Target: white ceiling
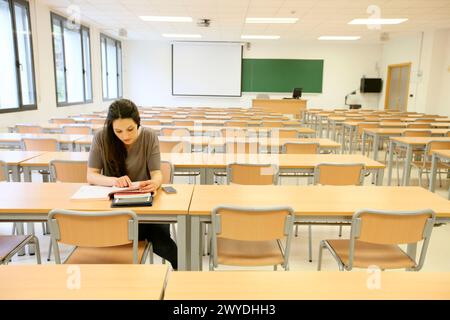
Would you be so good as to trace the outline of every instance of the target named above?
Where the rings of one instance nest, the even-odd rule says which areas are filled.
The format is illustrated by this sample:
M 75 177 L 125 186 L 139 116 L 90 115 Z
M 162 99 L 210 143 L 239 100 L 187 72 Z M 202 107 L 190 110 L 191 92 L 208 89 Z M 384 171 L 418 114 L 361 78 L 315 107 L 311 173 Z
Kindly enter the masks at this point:
M 42 0 L 62 14 L 71 15 L 67 8 L 71 5 L 79 6 L 82 20 L 88 24 L 94 24 L 104 31 L 117 35 L 119 28 L 125 28 L 128 32 L 128 39 L 135 40 L 142 39 L 171 41 L 161 37 L 162 33 L 198 33 L 202 35 L 202 40 L 221 41 L 239 41 L 242 34 L 280 35 L 283 41 L 315 41 L 320 35 L 356 35 L 361 36 L 360 42 L 369 43 L 379 42 L 380 32 L 388 32 L 391 37 L 432 29 L 450 28 L 450 0 L 71 0 Z M 366 11 L 370 5 L 376 5 L 382 18 L 408 18 L 408 21 L 399 25 L 381 26 L 381 29 L 371 29 L 363 25 L 347 25 L 353 18 L 369 18 L 373 14 Z M 296 24 L 279 25 L 259 24 L 245 24 L 245 17 L 295 17 L 300 19 Z M 147 22 L 140 20 L 139 15 L 184 16 L 191 16 L 195 21 L 191 23 Z M 202 18 L 211 19 L 211 26 L 207 28 L 197 27 L 196 20 Z

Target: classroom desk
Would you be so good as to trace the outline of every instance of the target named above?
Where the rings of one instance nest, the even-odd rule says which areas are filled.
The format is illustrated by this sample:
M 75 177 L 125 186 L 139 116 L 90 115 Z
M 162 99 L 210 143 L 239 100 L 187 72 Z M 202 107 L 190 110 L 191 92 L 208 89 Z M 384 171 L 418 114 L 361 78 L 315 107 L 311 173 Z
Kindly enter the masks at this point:
M 210 222 L 212 208 L 221 205 L 256 207 L 277 206 L 283 205 L 292 207 L 295 212 L 297 221 L 307 222 L 309 221 L 348 222 L 356 211 L 364 208 L 382 210 L 416 210 L 430 208 L 436 212 L 436 223 L 450 221 L 450 202 L 442 197 L 420 187 L 360 186 L 282 186 L 218 185 L 196 185 L 190 205 L 189 214 L 191 221 L 191 270 L 201 270 L 201 222 Z M 416 253 L 416 245 L 408 245 L 408 253 L 412 258 Z
M 168 271 L 167 265 L 122 265 L 118 264 L 112 265 L 57 265 L 48 264 L 44 265 L 14 265 L 0 266 L 0 300 L 161 300 Z
M 25 182 L 32 182 L 32 170 L 49 170 L 49 164 L 51 160 L 60 160 L 83 161 L 87 161 L 89 156 L 89 152 L 75 152 L 57 151 L 55 152 L 41 152 L 41 154 L 28 160 L 21 162 L 20 165 L 23 169 L 24 179 Z
M 404 132 L 408 130 L 421 131 L 431 131 L 432 136 L 442 136 L 446 135 L 449 129 L 423 129 L 417 128 L 413 129 L 401 128 L 369 128 L 363 129 L 362 140 L 362 154 L 365 155 L 365 143 L 368 136 L 371 136 L 373 139 L 373 159 L 377 161 L 380 141 L 383 138 L 394 136 L 401 136 Z
M 38 156 L 44 153 L 39 151 L 0 151 L 0 160 L 4 161 L 8 167 L 9 170 L 12 170 L 12 182 L 20 182 L 20 163 Z
M 320 154 L 239 154 L 217 153 L 212 154 L 196 153 L 161 153 L 161 160 L 170 161 L 174 166 L 176 171 L 200 171 L 200 184 L 214 184 L 214 172 L 219 171 L 225 171 L 228 164 L 237 162 L 239 163 L 262 164 L 274 164 L 278 166 L 281 173 L 290 172 L 301 173 L 313 173 L 314 169 L 317 164 L 326 162 L 339 163 L 365 163 L 365 172 L 371 172 L 376 176 L 378 185 L 382 184 L 385 165 L 361 155 Z
M 439 161 L 446 162 L 448 163 L 450 160 L 450 150 L 436 150 L 432 152 L 432 162 L 430 176 L 430 181 L 429 190 L 432 192 L 436 191 L 435 190 L 435 185 L 437 170 L 437 165 Z M 450 200 L 450 189 L 449 187 L 448 199 Z
M 49 211 L 55 208 L 84 211 L 104 211 L 117 210 L 119 209 L 110 207 L 111 203 L 109 200 L 70 200 L 71 196 L 84 184 L 72 183 L 26 183 L 0 182 L 0 221 L 13 222 L 38 222 L 46 221 Z M 137 213 L 139 221 L 177 223 L 178 229 L 177 235 L 178 243 L 178 263 L 180 271 L 189 268 L 189 260 L 187 260 L 187 247 L 188 237 L 187 233 L 188 209 L 194 187 L 193 185 L 174 185 L 177 191 L 177 194 L 169 194 L 159 191 L 153 201 L 153 206 L 149 207 L 138 207 L 128 208 Z
M 374 280 L 377 274 L 363 271 L 341 272 L 308 272 L 294 271 L 284 272 L 262 271 L 231 271 L 197 272 L 192 271 L 188 272 L 175 272 L 170 274 L 170 278 L 165 289 L 164 300 L 320 300 L 371 300 L 380 299 L 385 300 L 422 299 L 427 300 L 450 299 L 450 273 L 446 272 L 384 272 L 380 274 L 379 283 Z
M 430 141 L 450 141 L 450 137 L 391 137 L 389 143 L 389 149 L 388 172 L 388 185 L 391 185 L 392 174 L 393 164 L 393 151 L 396 146 L 402 147 L 406 149 L 406 155 L 404 163 L 404 168 L 403 172 L 402 185 L 407 186 L 409 185 L 410 178 L 411 172 L 411 165 L 413 154 L 413 148 L 425 148 L 426 144 Z
M 74 142 L 79 139 L 86 137 L 86 135 L 81 135 L 59 134 L 30 134 L 8 133 L 0 133 L 0 145 L 5 145 L 17 148 L 21 148 L 21 139 L 26 138 L 33 138 L 52 139 L 56 139 L 60 146 L 66 145 L 69 151 L 73 151 Z
M 217 152 L 218 147 L 219 148 L 223 149 L 226 143 L 231 143 L 235 142 L 240 143 L 249 142 L 253 144 L 259 143 L 259 152 L 276 153 L 280 153 L 282 145 L 289 142 L 298 143 L 319 143 L 320 150 L 324 151 L 335 152 L 342 145 L 329 139 L 315 138 L 268 138 L 262 137 L 258 139 L 256 138 L 227 138 L 219 137 L 217 138 L 211 138 L 209 144 L 210 152 Z

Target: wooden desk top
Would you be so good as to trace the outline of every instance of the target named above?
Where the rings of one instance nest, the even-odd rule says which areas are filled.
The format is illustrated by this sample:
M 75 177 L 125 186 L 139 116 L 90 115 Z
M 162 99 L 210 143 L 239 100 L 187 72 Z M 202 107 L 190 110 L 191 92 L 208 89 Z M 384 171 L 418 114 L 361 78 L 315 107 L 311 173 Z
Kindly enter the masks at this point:
M 213 208 L 219 205 L 252 206 L 278 206 L 283 205 L 292 207 L 297 214 L 308 216 L 351 216 L 358 210 L 365 208 L 383 210 L 416 210 L 430 208 L 434 210 L 439 217 L 450 217 L 450 201 L 421 187 L 373 186 L 262 186 L 237 185 L 196 185 L 188 214 L 197 215 L 210 215 Z
M 450 159 L 450 150 L 446 150 L 447 149 L 443 150 L 435 150 L 431 152 L 434 153 L 435 153 L 444 158 L 449 159 Z
M 281 168 L 310 169 L 314 168 L 317 164 L 325 162 L 340 163 L 364 163 L 367 169 L 377 169 L 384 168 L 385 165 L 365 156 L 358 154 L 351 155 L 347 154 L 238 154 L 216 153 L 212 154 L 200 153 L 161 153 L 161 159 L 172 162 L 176 167 L 193 167 L 206 168 L 211 167 L 216 168 L 221 167 L 225 168 L 227 164 L 236 162 L 240 163 L 267 164 L 267 163 L 276 164 Z
M 59 265 L 47 264 L 45 265 L 14 265 L 0 266 L 0 281 L 1 285 L 0 300 L 46 300 L 89 300 L 93 299 L 106 300 L 161 300 L 168 269 L 167 265 L 79 265 Z M 76 280 L 79 275 L 79 282 Z
M 404 143 L 402 144 L 417 145 L 422 146 L 427 144 L 428 142 L 433 141 L 450 141 L 450 137 L 391 137 L 390 139 L 397 142 Z
M 182 272 L 171 272 L 164 296 L 164 300 L 180 300 L 184 299 L 201 300 L 250 300 L 254 299 L 259 300 L 304 300 L 329 299 L 333 300 L 350 299 L 354 300 L 391 299 L 450 299 L 450 273 L 446 272 L 437 273 L 417 272 L 381 272 L 379 283 L 373 280 L 378 274 L 357 271 L 347 272 L 304 272 L 294 271 L 284 272 L 262 271 L 246 271 Z M 374 284 L 379 284 L 379 289 L 373 287 Z
M 119 209 L 110 207 L 111 203 L 109 200 L 70 200 L 71 196 L 84 184 L 74 183 L 24 183 L 0 182 L 0 214 L 18 213 L 43 214 L 48 214 L 49 211 L 55 208 L 84 211 L 104 211 L 117 210 Z M 138 207 L 128 208 L 139 214 L 155 214 L 159 215 L 182 214 L 187 214 L 194 186 L 192 185 L 173 185 L 177 192 L 176 194 L 167 194 L 160 189 L 153 201 L 153 206 L 149 207 Z
M 298 143 L 319 143 L 320 147 L 331 148 L 338 148 L 342 146 L 340 144 L 330 139 L 324 138 L 280 138 L 272 137 L 266 138 L 262 137 L 258 139 L 259 138 L 232 138 L 234 137 L 229 138 L 219 137 L 211 138 L 210 145 L 223 145 L 226 143 L 231 143 L 235 142 L 239 143 L 248 142 L 254 143 L 258 142 L 262 145 L 282 146 L 284 144 L 289 142 Z
M 86 135 L 81 135 L 59 134 L 35 134 L 27 133 L 29 134 L 9 133 L 0 133 L 0 141 L 3 142 L 20 142 L 22 138 L 34 138 L 51 139 L 55 139 L 59 142 L 64 143 L 71 143 L 79 139 L 86 137 Z
M 18 165 L 18 164 L 43 154 L 45 152 L 35 151 L 0 151 L 0 160 L 4 161 L 6 164 L 11 165 Z
M 446 134 L 449 130 L 450 129 L 438 129 L 418 128 L 366 128 L 368 129 L 363 129 L 364 132 L 367 132 L 380 135 L 401 134 L 406 131 L 414 130 L 415 131 L 431 131 L 433 135 L 434 134 L 442 134 L 442 135 Z
M 47 166 L 51 160 L 62 160 L 83 161 L 87 161 L 89 156 L 89 152 L 73 152 L 61 151 L 59 152 L 47 152 L 23 162 L 21 162 L 21 166 Z M 0 157 L 1 159 L 1 154 Z

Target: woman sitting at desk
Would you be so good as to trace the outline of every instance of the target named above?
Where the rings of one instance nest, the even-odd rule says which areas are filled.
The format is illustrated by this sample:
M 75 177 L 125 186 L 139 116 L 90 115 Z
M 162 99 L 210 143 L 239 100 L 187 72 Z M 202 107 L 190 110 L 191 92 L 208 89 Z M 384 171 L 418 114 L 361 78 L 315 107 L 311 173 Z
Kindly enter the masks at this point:
M 158 136 L 150 129 L 141 127 L 139 112 L 135 104 L 131 100 L 122 99 L 114 102 L 110 105 L 104 128 L 95 134 L 91 147 L 88 162 L 87 181 L 91 184 L 104 186 L 127 187 L 131 186 L 132 182 L 139 182 L 141 191 L 156 192 L 162 181 L 162 174 L 160 170 L 160 154 Z M 155 253 L 170 262 L 173 268 L 177 270 L 177 246 L 170 236 L 170 229 L 168 224 L 139 224 L 139 240 L 146 239 L 151 242 Z

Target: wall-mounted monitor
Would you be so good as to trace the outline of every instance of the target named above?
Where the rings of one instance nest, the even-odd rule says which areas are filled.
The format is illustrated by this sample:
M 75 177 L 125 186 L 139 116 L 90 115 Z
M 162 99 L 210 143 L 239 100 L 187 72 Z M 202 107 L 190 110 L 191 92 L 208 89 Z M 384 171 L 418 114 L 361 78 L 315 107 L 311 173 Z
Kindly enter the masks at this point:
M 363 93 L 378 93 L 382 91 L 382 79 L 380 78 L 361 78 L 360 92 Z

